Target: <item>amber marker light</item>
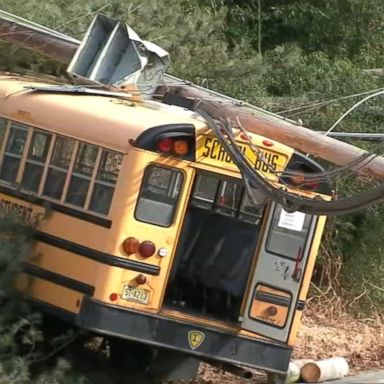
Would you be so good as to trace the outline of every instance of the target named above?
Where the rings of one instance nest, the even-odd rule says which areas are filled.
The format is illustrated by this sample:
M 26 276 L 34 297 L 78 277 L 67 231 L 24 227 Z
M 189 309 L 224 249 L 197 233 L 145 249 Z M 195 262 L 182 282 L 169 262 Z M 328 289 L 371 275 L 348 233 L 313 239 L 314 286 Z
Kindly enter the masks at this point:
M 187 155 L 189 150 L 187 141 L 185 140 L 175 140 L 174 143 L 173 150 L 174 154 L 178 155 L 179 156 L 183 156 Z
M 136 253 L 139 251 L 139 247 L 140 243 L 135 237 L 129 237 L 125 239 L 122 245 L 124 252 L 128 254 L 129 255 Z

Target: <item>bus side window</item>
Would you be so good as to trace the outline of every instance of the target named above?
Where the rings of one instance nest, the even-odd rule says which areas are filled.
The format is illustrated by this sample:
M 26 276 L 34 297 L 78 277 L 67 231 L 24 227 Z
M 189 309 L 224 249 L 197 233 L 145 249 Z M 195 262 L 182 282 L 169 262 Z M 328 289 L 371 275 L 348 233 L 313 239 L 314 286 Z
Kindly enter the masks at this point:
M 109 211 L 117 179 L 122 161 L 122 154 L 113 151 L 103 150 L 97 175 L 95 182 L 91 200 L 89 209 L 102 214 L 107 215 Z
M 0 174 L 0 179 L 1 179 L 7 182 L 12 183 L 16 181 L 18 171 L 23 153 L 27 137 L 27 127 L 16 123 L 12 123 L 11 125 L 7 143 L 6 145 L 4 157 Z
M 98 152 L 98 147 L 90 144 L 80 143 L 78 149 L 74 167 L 66 198 L 66 202 L 77 206 L 84 207 L 91 180 Z
M 22 188 L 34 192 L 38 192 L 47 157 L 50 144 L 51 143 L 52 135 L 37 131 L 36 130 L 33 134 L 32 140 L 27 158 L 22 181 Z
M 181 188 L 183 181 L 183 174 L 179 171 L 174 169 L 162 167 L 154 165 L 149 165 L 144 172 L 144 176 L 135 212 L 135 218 L 140 221 L 165 227 L 168 227 L 172 224 L 179 199 Z
M 43 194 L 58 200 L 61 198 L 67 174 L 71 159 L 75 144 L 75 140 L 67 138 L 61 137 L 57 137 L 56 140 L 46 180 Z

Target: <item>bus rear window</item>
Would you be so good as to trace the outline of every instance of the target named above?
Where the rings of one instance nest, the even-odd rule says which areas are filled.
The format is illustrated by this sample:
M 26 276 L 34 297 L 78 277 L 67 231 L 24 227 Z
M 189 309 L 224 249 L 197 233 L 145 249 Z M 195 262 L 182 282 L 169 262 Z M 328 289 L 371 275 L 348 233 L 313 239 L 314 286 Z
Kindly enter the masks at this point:
M 266 246 L 267 251 L 276 254 L 293 259 L 297 259 L 303 253 L 312 219 L 312 216 L 301 212 L 288 213 L 280 206 L 276 206 L 274 210 L 273 217 Z
M 140 221 L 165 227 L 169 227 L 172 224 L 179 199 L 182 184 L 184 178 L 182 172 L 168 168 L 151 165 L 146 168 L 140 193 L 135 212 L 135 218 Z
M 235 217 L 242 221 L 252 224 L 258 225 L 264 209 L 264 202 L 262 201 L 258 204 L 252 203 L 241 181 L 237 179 L 223 178 L 214 174 L 205 173 L 197 175 L 191 198 L 191 205 L 194 207 L 207 210 L 211 210 L 218 214 Z M 252 193 L 257 194 L 257 190 L 251 189 Z

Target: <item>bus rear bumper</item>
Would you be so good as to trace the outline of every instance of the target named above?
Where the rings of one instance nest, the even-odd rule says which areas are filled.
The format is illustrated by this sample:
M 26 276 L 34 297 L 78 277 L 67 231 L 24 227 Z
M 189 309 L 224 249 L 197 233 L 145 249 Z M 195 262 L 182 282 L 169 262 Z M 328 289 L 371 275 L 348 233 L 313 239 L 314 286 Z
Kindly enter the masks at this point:
M 203 361 L 218 361 L 233 364 L 237 364 L 286 375 L 292 350 L 288 346 L 240 336 L 211 328 L 203 327 L 157 315 L 149 314 L 110 305 L 85 297 L 82 306 L 80 313 L 77 317 L 76 322 L 80 327 L 100 333 L 144 343 L 157 347 L 179 351 L 195 357 Z

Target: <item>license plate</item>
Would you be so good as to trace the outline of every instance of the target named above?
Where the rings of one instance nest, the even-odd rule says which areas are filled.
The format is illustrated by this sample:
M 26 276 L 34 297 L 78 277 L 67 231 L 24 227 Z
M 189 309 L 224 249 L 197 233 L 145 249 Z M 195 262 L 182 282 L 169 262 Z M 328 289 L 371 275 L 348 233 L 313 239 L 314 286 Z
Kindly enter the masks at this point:
M 259 148 L 262 160 L 258 157 L 250 147 L 250 146 L 244 143 L 238 143 L 239 148 L 243 154 L 254 167 L 258 171 L 267 174 L 271 177 L 277 179 L 275 172 L 282 172 L 287 164 L 288 158 L 284 154 L 264 149 L 266 148 Z M 237 169 L 231 158 L 220 144 L 217 139 L 211 136 L 204 136 L 198 141 L 197 156 L 197 161 L 227 168 Z
M 123 289 L 122 298 L 123 299 L 129 301 L 137 302 L 143 304 L 148 304 L 149 300 L 149 291 L 141 289 L 131 287 L 127 285 L 125 285 Z

